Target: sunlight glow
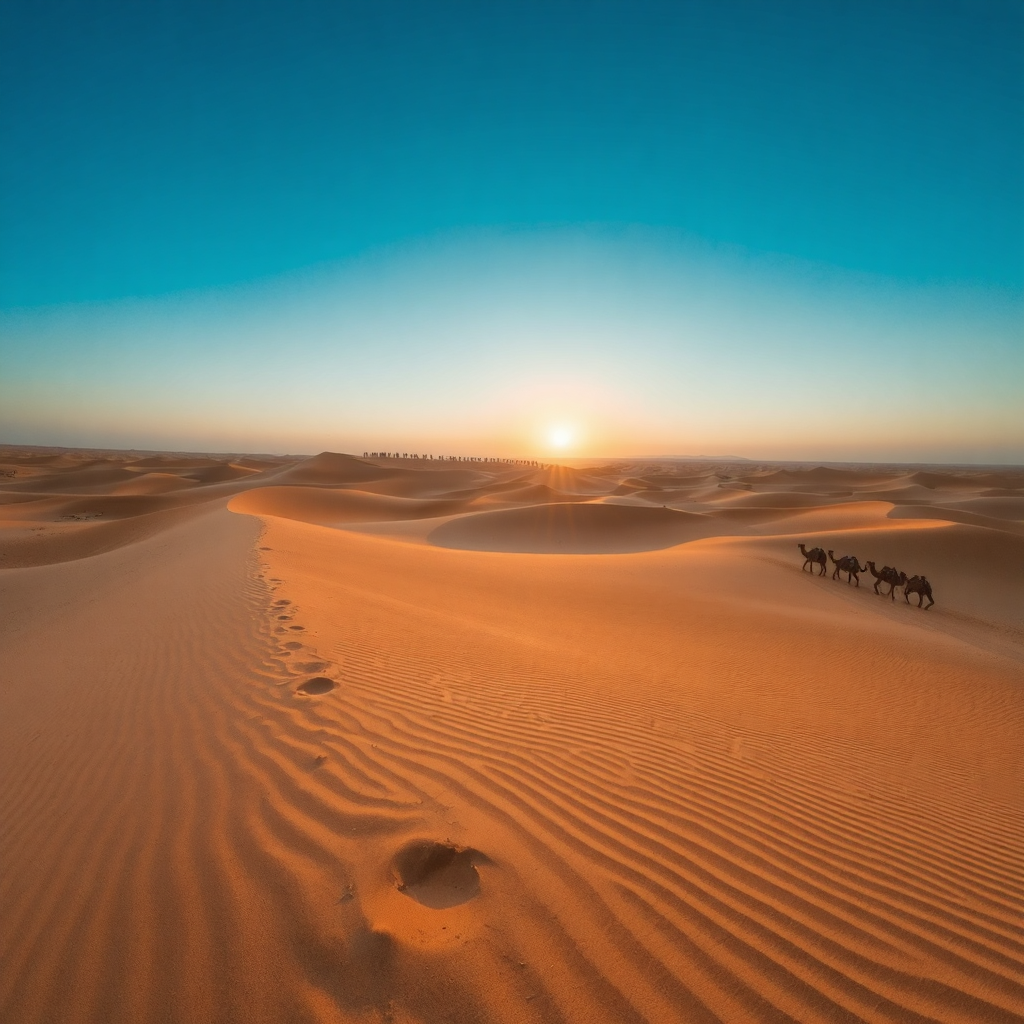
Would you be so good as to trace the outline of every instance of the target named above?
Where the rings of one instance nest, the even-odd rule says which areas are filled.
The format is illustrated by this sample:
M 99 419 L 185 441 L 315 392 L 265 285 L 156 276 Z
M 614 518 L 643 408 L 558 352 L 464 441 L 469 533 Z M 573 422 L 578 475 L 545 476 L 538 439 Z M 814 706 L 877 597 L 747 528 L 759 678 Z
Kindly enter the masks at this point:
M 549 434 L 549 441 L 552 447 L 562 450 L 567 448 L 571 443 L 573 439 L 573 432 L 569 427 L 563 426 L 555 426 L 550 429 Z

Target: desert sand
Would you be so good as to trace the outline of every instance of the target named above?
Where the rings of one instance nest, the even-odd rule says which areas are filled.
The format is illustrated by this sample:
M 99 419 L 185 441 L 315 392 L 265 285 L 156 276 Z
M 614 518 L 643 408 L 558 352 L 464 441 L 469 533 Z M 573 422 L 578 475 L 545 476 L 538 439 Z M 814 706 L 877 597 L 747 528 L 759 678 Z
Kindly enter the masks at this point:
M 0 448 L 0 1020 L 6 1024 L 225 1024 L 229 1022 L 1012 1022 L 1024 1016 L 1024 470 L 790 466 L 666 460 L 538 468 L 322 454 L 313 458 L 151 455 Z M 803 571 L 798 541 L 928 576 L 937 602 L 928 610 L 860 586 Z

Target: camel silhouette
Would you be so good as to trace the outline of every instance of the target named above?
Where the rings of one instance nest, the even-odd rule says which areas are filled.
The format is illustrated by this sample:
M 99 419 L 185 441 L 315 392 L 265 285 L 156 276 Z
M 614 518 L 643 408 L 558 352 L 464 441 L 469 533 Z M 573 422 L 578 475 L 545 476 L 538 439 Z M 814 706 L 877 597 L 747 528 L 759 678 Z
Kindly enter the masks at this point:
M 804 562 L 802 569 L 808 569 L 813 573 L 815 564 L 821 567 L 818 575 L 825 575 L 827 568 L 827 564 L 825 551 L 819 547 L 814 547 L 808 551 L 803 543 L 799 543 L 798 546 L 804 558 Z
M 860 565 L 856 556 L 843 556 L 837 560 L 834 555 L 833 550 L 828 550 L 828 556 L 835 566 L 832 578 L 836 580 L 841 572 L 848 572 L 848 583 L 854 580 L 859 588 L 859 573 L 864 572 L 867 567 Z
M 932 594 L 931 585 L 925 577 L 916 575 L 907 580 L 903 585 L 906 602 L 909 604 L 909 595 L 914 592 L 919 596 L 918 608 L 922 607 L 923 600 L 926 596 L 930 604 L 924 607 L 926 611 L 929 608 L 935 603 Z
M 872 560 L 865 563 L 867 569 L 875 577 L 874 592 L 879 593 L 878 587 L 882 583 L 889 583 L 890 589 L 887 595 L 894 601 L 894 591 L 906 581 L 906 575 L 897 571 L 894 567 L 884 566 L 880 571 L 876 571 L 875 564 Z

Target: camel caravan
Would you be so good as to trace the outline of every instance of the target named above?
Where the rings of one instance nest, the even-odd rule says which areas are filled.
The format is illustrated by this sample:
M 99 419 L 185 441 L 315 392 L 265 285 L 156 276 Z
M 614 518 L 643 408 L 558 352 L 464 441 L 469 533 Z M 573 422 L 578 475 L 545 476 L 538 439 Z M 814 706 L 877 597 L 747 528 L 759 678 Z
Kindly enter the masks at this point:
M 889 584 L 889 591 L 884 596 L 889 596 L 894 602 L 896 589 L 902 587 L 906 602 L 910 604 L 910 594 L 918 595 L 918 608 L 922 607 L 924 598 L 928 599 L 929 604 L 923 606 L 926 610 L 934 604 L 930 582 L 923 576 L 916 575 L 911 577 L 891 566 L 883 566 L 879 571 L 872 560 L 861 565 L 856 556 L 846 555 L 836 559 L 832 550 L 826 551 L 818 546 L 808 550 L 802 542 L 798 546 L 804 558 L 802 569 L 813 573 L 815 566 L 821 567 L 818 576 L 825 575 L 829 559 L 835 567 L 832 576 L 833 580 L 839 579 L 841 573 L 847 573 L 847 584 L 854 582 L 859 588 L 859 574 L 869 571 L 875 577 L 874 592 L 879 595 L 879 584 Z

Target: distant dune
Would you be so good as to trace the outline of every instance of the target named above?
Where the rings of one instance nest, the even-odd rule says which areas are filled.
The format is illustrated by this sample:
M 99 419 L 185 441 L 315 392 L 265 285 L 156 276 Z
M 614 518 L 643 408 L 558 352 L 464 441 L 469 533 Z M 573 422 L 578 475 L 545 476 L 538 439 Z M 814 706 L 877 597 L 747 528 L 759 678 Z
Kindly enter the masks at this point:
M 364 458 L 326 452 L 308 459 L 2 449 L 0 461 L 0 1020 L 5 1024 L 496 1022 L 712 1024 L 716 1022 L 1020 1022 L 1024 1017 L 1024 687 L 1024 469 L 780 466 L 646 459 L 569 468 Z M 864 572 L 856 584 L 804 570 L 798 543 L 927 576 L 936 602 L 927 612 Z
M 515 552 L 607 553 L 650 550 L 668 547 L 721 532 L 721 528 L 705 516 L 662 508 L 600 504 L 557 503 L 531 506 L 520 509 L 478 513 L 450 521 L 436 528 L 429 536 L 430 542 L 443 547 Z
M 460 499 L 436 500 L 400 497 L 351 489 L 282 486 L 253 489 L 231 500 L 230 506 L 234 511 L 257 515 L 268 515 L 324 525 L 333 525 L 352 522 L 375 522 L 427 518 L 448 515 L 462 510 L 467 503 Z

